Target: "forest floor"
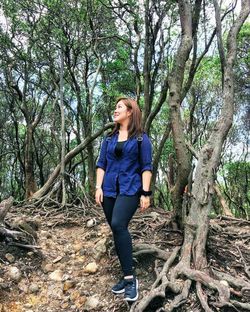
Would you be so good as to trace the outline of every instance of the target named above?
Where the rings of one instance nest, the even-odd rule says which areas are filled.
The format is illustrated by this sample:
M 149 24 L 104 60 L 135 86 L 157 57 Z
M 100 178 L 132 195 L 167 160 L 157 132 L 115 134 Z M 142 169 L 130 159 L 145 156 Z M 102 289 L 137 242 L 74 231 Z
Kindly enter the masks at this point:
M 129 306 L 123 299 L 122 295 L 116 296 L 111 293 L 110 289 L 120 276 L 119 264 L 114 250 L 112 236 L 110 231 L 104 220 L 101 208 L 97 208 L 74 211 L 70 208 L 63 212 L 54 208 L 50 209 L 25 208 L 18 207 L 11 210 L 6 218 L 7 223 L 15 223 L 19 218 L 34 221 L 39 225 L 37 245 L 41 248 L 32 250 L 9 245 L 4 241 L 0 242 L 0 312 L 75 312 L 79 311 L 122 312 L 129 311 Z M 245 272 L 246 264 L 250 262 L 250 222 L 234 219 L 217 218 L 211 220 L 211 224 L 207 247 L 208 259 L 210 268 L 217 269 L 248 280 Z M 152 244 L 167 251 L 171 251 L 176 246 L 182 244 L 183 234 L 170 223 L 170 213 L 166 212 L 161 209 L 149 209 L 143 214 L 138 211 L 132 220 L 130 228 L 134 243 Z M 157 259 L 151 254 L 141 254 L 136 257 L 136 270 L 140 285 L 140 298 L 146 295 L 155 279 L 155 265 L 160 266 L 162 261 Z M 194 289 L 188 300 L 178 311 L 198 312 L 202 311 Z M 161 304 L 163 299 L 153 301 L 147 311 L 156 311 Z M 216 295 L 211 292 L 210 297 L 210 304 L 215 299 Z M 172 300 L 173 294 L 166 294 L 166 300 Z M 230 311 L 229 308 L 220 311 Z

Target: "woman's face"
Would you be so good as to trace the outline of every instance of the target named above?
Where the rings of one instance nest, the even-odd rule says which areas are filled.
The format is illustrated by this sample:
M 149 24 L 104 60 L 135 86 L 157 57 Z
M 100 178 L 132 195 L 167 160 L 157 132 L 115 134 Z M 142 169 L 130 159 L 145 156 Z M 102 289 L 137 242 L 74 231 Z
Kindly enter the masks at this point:
M 131 114 L 131 112 L 127 107 L 121 100 L 116 105 L 116 107 L 114 113 L 114 121 L 118 123 L 122 123 L 124 121 L 128 119 Z

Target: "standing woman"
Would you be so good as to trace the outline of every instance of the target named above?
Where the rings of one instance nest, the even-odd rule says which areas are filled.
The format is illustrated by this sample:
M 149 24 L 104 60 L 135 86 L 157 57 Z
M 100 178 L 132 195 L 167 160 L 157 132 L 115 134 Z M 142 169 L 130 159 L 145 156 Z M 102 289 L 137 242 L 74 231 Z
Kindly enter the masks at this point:
M 138 297 L 138 281 L 133 271 L 132 248 L 132 240 L 127 227 L 139 204 L 142 212 L 150 206 L 150 184 L 152 172 L 152 146 L 148 136 L 142 129 L 141 120 L 141 111 L 135 100 L 128 98 L 119 98 L 116 103 L 114 114 L 115 128 L 103 139 L 99 158 L 96 165 L 97 169 L 96 188 L 95 200 L 98 205 L 102 206 L 108 223 L 113 233 L 115 247 L 121 266 L 123 273 L 123 277 L 117 284 L 112 287 L 112 293 L 119 294 L 125 292 L 124 298 L 128 301 L 135 301 Z

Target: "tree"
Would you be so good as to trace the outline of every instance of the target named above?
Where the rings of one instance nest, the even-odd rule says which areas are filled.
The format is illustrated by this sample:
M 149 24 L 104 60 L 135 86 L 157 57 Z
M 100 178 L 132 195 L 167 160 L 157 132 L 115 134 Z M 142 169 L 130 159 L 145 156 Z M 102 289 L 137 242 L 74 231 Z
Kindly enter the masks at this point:
M 207 302 L 207 297 L 204 293 L 203 286 L 217 290 L 219 295 L 218 299 L 220 307 L 225 306 L 248 307 L 244 304 L 230 299 L 230 291 L 229 287 L 222 284 L 217 280 L 211 278 L 207 269 L 206 248 L 207 236 L 209 225 L 209 215 L 212 206 L 213 186 L 220 159 L 222 147 L 232 123 L 234 111 L 234 82 L 233 67 L 236 56 L 236 50 L 237 36 L 242 25 L 250 12 L 250 3 L 243 0 L 241 10 L 237 18 L 231 27 L 227 37 L 227 50 L 225 54 L 223 85 L 223 103 L 220 115 L 213 128 L 208 139 L 197 155 L 198 157 L 191 193 L 190 204 L 190 209 L 185 218 L 184 235 L 184 239 L 178 264 L 170 271 L 170 278 L 168 279 L 166 274 L 168 273 L 172 264 L 178 253 L 178 248 L 175 249 L 158 276 L 157 281 L 147 297 L 143 298 L 138 304 L 133 307 L 132 311 L 143 311 L 151 300 L 157 296 L 161 296 L 165 297 L 165 289 L 168 288 L 178 294 L 168 307 L 168 311 L 172 311 L 187 299 L 191 285 L 191 281 L 195 281 L 197 293 L 199 299 L 202 307 L 206 311 L 212 311 Z M 191 6 L 190 2 L 184 1 L 179 1 L 179 8 L 182 30 L 182 36 L 176 57 L 176 65 L 177 69 L 173 72 L 172 79 L 170 83 L 170 103 L 172 111 L 172 123 L 175 146 L 178 164 L 182 166 L 186 170 L 188 166 L 188 159 L 183 158 L 180 152 L 185 153 L 186 150 L 184 138 L 182 121 L 180 115 L 180 94 L 184 68 L 192 45 L 192 21 Z M 177 283 L 181 276 L 185 278 L 181 285 Z M 184 160 L 184 164 L 179 163 Z

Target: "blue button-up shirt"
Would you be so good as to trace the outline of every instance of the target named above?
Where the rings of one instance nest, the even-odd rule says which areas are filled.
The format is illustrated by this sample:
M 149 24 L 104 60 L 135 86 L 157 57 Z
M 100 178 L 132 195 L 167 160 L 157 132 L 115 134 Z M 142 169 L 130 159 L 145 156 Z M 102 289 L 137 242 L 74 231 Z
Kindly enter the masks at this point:
M 134 195 L 142 189 L 142 173 L 147 170 L 152 171 L 152 144 L 147 134 L 143 132 L 139 158 L 139 152 L 138 141 L 136 137 L 130 138 L 124 143 L 121 157 L 116 157 L 115 149 L 118 139 L 118 131 L 110 137 L 104 137 L 102 144 L 99 158 L 96 164 L 96 168 L 102 168 L 105 172 L 102 187 L 104 196 L 113 197 L 117 197 L 117 181 L 119 184 L 119 191 L 120 195 Z

